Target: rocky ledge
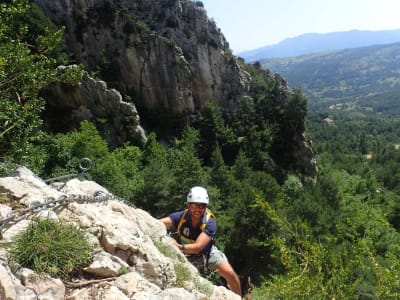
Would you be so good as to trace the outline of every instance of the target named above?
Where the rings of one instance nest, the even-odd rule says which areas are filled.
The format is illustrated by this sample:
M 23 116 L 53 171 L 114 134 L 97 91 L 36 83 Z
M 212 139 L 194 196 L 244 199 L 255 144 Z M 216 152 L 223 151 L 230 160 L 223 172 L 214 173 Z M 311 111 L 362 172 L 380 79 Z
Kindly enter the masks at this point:
M 70 180 L 63 184 L 48 184 L 25 167 L 18 167 L 15 173 L 11 176 L 0 178 L 0 234 L 0 246 L 12 241 L 15 236 L 27 228 L 34 218 L 43 217 L 74 224 L 85 232 L 90 240 L 96 245 L 92 263 L 83 269 L 85 276 L 67 282 L 60 279 L 40 276 L 34 271 L 26 268 L 10 266 L 7 261 L 7 247 L 0 247 L 0 299 L 61 299 L 75 300 L 82 299 L 153 299 L 180 299 L 184 300 L 197 299 L 241 299 L 223 286 L 216 286 L 200 276 L 198 272 L 176 248 L 169 243 L 164 225 L 145 211 L 131 206 L 114 196 L 101 186 L 94 182 L 76 178 Z M 186 277 L 178 272 L 184 268 Z

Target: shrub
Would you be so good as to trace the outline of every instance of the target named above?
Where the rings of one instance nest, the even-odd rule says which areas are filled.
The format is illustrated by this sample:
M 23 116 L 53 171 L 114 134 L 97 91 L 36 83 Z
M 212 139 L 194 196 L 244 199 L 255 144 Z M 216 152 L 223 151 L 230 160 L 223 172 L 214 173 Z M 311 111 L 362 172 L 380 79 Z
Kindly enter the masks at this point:
M 53 220 L 47 219 L 35 219 L 28 228 L 17 236 L 11 245 L 9 253 L 9 261 L 17 263 L 24 267 L 30 268 L 40 274 L 46 273 L 53 277 L 59 277 L 63 279 L 68 279 L 80 273 L 81 268 L 91 262 L 91 253 L 95 247 L 88 242 L 83 231 L 70 224 L 63 224 Z

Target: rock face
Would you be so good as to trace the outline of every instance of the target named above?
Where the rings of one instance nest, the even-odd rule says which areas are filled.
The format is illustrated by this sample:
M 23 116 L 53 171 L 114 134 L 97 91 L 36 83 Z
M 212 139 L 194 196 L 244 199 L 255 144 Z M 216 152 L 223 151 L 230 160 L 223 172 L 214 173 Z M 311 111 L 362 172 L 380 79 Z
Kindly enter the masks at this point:
M 239 299 L 241 298 L 223 287 L 218 287 L 199 276 L 198 272 L 168 240 L 164 225 L 144 211 L 130 206 L 116 199 L 103 188 L 94 182 L 76 179 L 70 180 L 59 189 L 48 185 L 26 168 L 20 167 L 13 176 L 0 178 L 0 195 L 9 199 L 0 203 L 0 224 L 1 242 L 8 243 L 32 222 L 32 217 L 46 217 L 63 222 L 73 223 L 87 233 L 88 237 L 96 246 L 92 263 L 83 270 L 87 275 L 83 281 L 64 282 L 57 278 L 42 278 L 31 269 L 23 268 L 15 270 L 7 264 L 7 253 L 5 248 L 0 248 L 0 299 L 137 299 Z M 15 201 L 32 209 L 27 212 L 15 211 L 10 204 Z M 186 270 L 184 279 L 178 270 L 183 268 Z
M 161 111 L 183 124 L 207 101 L 213 100 L 225 107 L 246 91 L 246 75 L 239 67 L 224 37 L 213 21 L 209 19 L 201 1 L 165 0 L 140 0 L 136 1 L 120 0 L 116 1 L 106 0 L 35 0 L 57 25 L 66 25 L 66 38 L 69 51 L 79 63 L 83 63 L 88 70 L 93 71 L 100 69 L 102 77 L 109 82 L 113 81 L 114 86 L 122 93 L 133 97 L 139 111 Z
M 98 126 L 108 126 L 101 130 L 110 147 L 115 147 L 122 144 L 127 141 L 132 141 L 141 143 L 146 140 L 145 132 L 140 123 L 140 119 L 138 113 L 134 104 L 123 101 L 121 94 L 117 90 L 107 88 L 107 84 L 103 81 L 94 79 L 87 74 L 87 72 L 83 72 L 82 81 L 77 85 L 57 85 L 51 86 L 44 91 L 43 95 L 47 100 L 46 109 L 43 115 L 44 122 L 48 131 L 55 132 L 66 132 L 78 128 L 81 121 L 85 120 L 89 120 L 99 124 L 99 120 L 108 120 L 103 124 Z M 62 69 L 67 67 L 59 66 Z
M 293 152 L 295 155 L 295 160 L 297 163 L 296 167 L 301 171 L 302 177 L 302 182 L 311 182 L 315 184 L 318 173 L 318 169 L 314 151 L 311 144 L 311 141 L 307 141 L 304 134 L 296 136 L 293 144 L 296 146 Z

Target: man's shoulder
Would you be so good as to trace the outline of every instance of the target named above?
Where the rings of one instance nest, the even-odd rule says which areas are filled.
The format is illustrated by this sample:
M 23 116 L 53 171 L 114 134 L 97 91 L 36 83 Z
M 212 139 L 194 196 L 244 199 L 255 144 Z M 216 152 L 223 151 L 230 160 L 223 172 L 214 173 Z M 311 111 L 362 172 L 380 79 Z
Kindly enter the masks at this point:
M 185 211 L 186 210 L 181 210 L 183 211 L 179 211 L 171 213 L 169 216 L 173 221 L 176 221 L 180 219 L 183 215 Z
M 215 215 L 211 210 L 207 208 L 207 209 L 204 215 L 203 222 L 206 221 L 207 223 L 210 222 L 216 222 L 216 220 L 214 219 L 216 219 Z
M 213 217 L 209 218 L 207 221 L 207 224 L 216 224 L 216 222 L 215 218 L 211 218 Z

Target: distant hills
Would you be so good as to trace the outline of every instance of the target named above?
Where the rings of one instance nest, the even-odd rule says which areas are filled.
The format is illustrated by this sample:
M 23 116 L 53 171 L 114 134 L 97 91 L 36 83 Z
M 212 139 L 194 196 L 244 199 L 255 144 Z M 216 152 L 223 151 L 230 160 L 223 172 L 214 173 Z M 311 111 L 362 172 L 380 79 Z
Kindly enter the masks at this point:
M 386 45 L 379 45 L 313 54 L 288 58 L 281 58 L 260 60 L 262 68 L 267 68 L 273 73 L 279 73 L 289 80 L 289 87 L 299 87 L 309 100 L 309 109 L 325 108 L 340 103 L 345 103 L 347 107 L 361 107 L 366 110 L 371 110 L 391 114 L 400 113 L 400 42 Z
M 369 31 L 356 30 L 341 32 L 336 32 L 323 34 L 311 33 L 305 34 L 292 38 L 288 38 L 277 44 L 238 53 L 238 56 L 244 58 L 246 62 L 251 63 L 260 60 L 270 58 L 277 58 L 298 56 L 308 54 L 336 50 L 348 49 L 376 45 L 400 42 L 400 29 L 395 30 Z

